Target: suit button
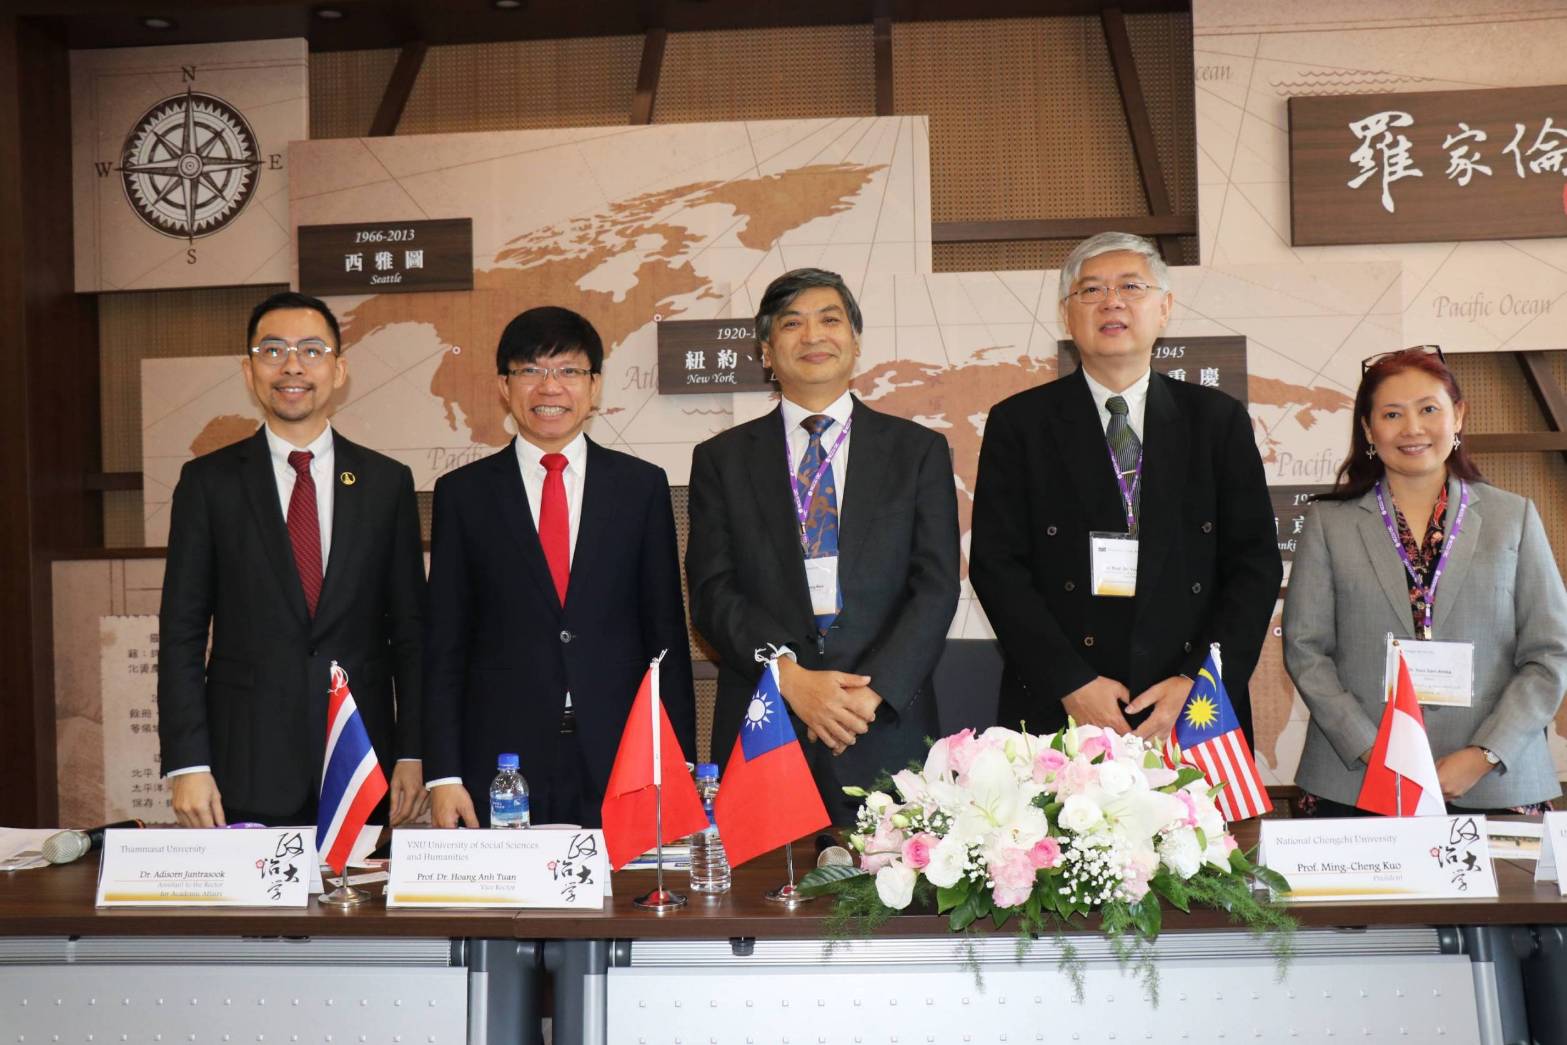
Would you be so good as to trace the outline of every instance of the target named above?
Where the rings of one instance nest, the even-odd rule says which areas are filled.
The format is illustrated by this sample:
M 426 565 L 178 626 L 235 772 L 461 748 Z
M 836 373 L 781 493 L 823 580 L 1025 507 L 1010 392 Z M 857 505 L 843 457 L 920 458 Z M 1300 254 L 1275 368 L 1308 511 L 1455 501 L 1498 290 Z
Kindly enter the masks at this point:
M 316 647 L 310 647 L 308 655 L 312 658 L 318 656 L 318 651 Z
M 1191 590 L 1195 594 L 1199 594 L 1202 590 L 1202 586 L 1200 582 L 1192 584 Z
M 570 643 L 575 636 L 568 630 L 562 630 L 559 634 L 559 638 L 562 643 Z
M 1192 648 L 1192 643 L 1189 641 L 1183 643 L 1183 652 L 1190 653 Z
M 1213 529 L 1213 523 L 1210 521 L 1205 521 L 1201 527 L 1202 533 L 1211 533 Z
M 1093 647 L 1095 643 L 1095 638 L 1091 635 L 1083 637 L 1083 645 L 1086 647 Z
M 1071 592 L 1075 590 L 1075 582 L 1069 580 L 1064 583 L 1064 590 L 1067 592 Z
M 1055 536 L 1058 532 L 1058 528 L 1054 525 L 1049 525 L 1046 529 L 1047 536 Z

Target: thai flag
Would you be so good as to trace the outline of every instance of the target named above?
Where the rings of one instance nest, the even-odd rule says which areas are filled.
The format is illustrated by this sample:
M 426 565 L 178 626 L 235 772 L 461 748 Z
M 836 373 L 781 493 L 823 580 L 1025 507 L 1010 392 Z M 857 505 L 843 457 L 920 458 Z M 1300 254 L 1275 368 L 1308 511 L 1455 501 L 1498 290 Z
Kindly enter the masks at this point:
M 321 859 L 338 875 L 344 874 L 351 848 L 374 809 L 387 792 L 388 786 L 349 688 L 346 672 L 334 661 L 331 665 L 327 739 L 318 811 L 317 844 Z
M 1178 761 L 1201 770 L 1210 785 L 1225 784 L 1213 799 L 1227 822 L 1259 816 L 1273 808 L 1222 680 L 1218 647 L 1214 644 L 1190 691 L 1172 732 L 1172 739 L 1179 754 Z

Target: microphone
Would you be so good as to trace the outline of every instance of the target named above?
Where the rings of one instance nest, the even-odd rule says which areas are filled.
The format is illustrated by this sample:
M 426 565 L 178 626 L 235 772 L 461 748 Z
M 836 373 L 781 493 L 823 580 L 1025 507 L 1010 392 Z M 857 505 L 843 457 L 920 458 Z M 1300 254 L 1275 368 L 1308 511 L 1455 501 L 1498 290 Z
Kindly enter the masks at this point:
M 817 852 L 816 867 L 837 866 L 852 866 L 854 862 L 852 854 L 845 848 L 837 844 L 836 838 L 830 834 L 818 834 L 815 839 L 815 847 Z
M 82 830 L 65 830 L 57 833 L 45 840 L 41 848 L 42 857 L 52 864 L 63 864 L 71 862 L 102 846 L 105 831 L 112 829 L 137 829 L 146 827 L 141 819 L 131 819 Z

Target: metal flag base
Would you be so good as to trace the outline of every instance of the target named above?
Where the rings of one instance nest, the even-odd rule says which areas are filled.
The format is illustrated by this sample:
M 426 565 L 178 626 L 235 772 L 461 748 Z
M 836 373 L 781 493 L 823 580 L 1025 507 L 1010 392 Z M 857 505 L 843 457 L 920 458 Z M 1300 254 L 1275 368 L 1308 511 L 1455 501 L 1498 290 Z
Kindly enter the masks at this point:
M 687 906 L 687 898 L 683 895 L 660 888 L 656 888 L 641 896 L 633 899 L 633 907 L 660 914 Z
M 764 894 L 764 898 L 768 901 L 776 903 L 790 909 L 794 909 L 814 899 L 799 892 L 794 884 L 791 882 L 780 885 Z
M 318 903 L 323 906 L 341 908 L 353 907 L 368 903 L 374 899 L 371 894 L 349 885 L 345 875 L 339 879 L 339 884 L 329 893 L 325 893 L 319 896 Z

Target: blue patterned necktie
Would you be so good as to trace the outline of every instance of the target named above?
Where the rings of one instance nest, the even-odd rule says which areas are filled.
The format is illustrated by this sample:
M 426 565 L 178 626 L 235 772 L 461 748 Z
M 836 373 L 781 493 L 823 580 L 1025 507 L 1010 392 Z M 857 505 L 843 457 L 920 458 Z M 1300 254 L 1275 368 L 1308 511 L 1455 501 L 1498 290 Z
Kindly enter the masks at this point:
M 806 558 L 819 558 L 838 555 L 838 508 L 833 471 L 830 467 L 823 477 L 810 504 L 804 531 L 804 554 Z M 802 420 L 801 425 L 809 434 L 809 443 L 797 469 L 797 482 L 802 493 L 807 490 L 826 457 L 821 435 L 835 422 L 827 415 L 812 415 Z M 815 616 L 819 631 L 825 635 L 836 617 L 836 613 Z M 840 586 L 837 599 L 838 611 L 842 609 L 842 591 Z
M 1118 395 L 1108 398 L 1105 405 L 1110 418 L 1106 431 L 1106 438 L 1113 453 L 1122 477 L 1129 486 L 1133 484 L 1142 448 L 1139 438 L 1128 422 L 1129 406 L 1124 398 Z M 1135 488 L 1130 509 L 1136 520 L 1140 515 L 1141 483 Z M 1130 532 L 1135 535 L 1140 527 L 1134 524 Z M 1118 486 L 1118 497 L 1124 498 Z

